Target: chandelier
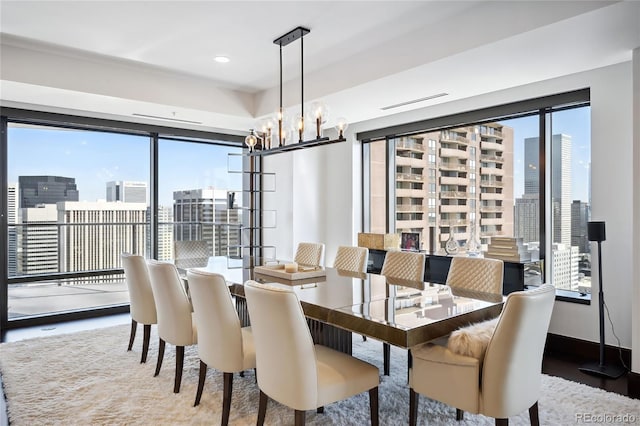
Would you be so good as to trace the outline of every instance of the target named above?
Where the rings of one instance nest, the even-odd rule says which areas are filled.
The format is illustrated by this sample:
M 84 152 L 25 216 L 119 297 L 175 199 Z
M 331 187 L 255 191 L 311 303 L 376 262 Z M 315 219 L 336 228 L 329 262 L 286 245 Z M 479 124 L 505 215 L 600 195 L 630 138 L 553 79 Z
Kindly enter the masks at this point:
M 345 141 L 344 132 L 348 125 L 347 120 L 343 118 L 338 118 L 335 125 L 338 135 L 337 139 L 332 140 L 328 137 L 323 137 L 323 125 L 327 122 L 328 108 L 321 102 L 313 102 L 307 116 L 305 116 L 304 93 L 304 52 L 303 37 L 309 33 L 309 29 L 300 26 L 272 41 L 279 46 L 279 60 L 280 65 L 279 82 L 279 107 L 273 117 L 262 120 L 258 126 L 259 130 L 251 129 L 249 134 L 244 140 L 249 149 L 249 155 L 262 155 Z M 301 91 L 300 114 L 293 117 L 286 117 L 283 107 L 283 93 L 282 48 L 299 39 L 300 40 L 301 64 Z M 305 131 L 309 132 L 313 125 L 315 138 L 304 140 Z

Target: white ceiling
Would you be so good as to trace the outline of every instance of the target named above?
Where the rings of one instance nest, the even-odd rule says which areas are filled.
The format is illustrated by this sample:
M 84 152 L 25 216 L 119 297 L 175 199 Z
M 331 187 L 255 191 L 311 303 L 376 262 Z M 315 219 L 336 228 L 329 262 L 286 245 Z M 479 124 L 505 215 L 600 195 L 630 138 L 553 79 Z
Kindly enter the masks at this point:
M 158 72 L 178 86 L 186 79 L 198 84 L 204 97 L 210 88 L 217 88 L 226 98 L 227 109 L 177 95 L 163 97 L 105 91 L 89 81 L 56 84 L 35 72 L 46 73 L 47 69 L 19 73 L 3 64 L 0 89 L 3 106 L 38 105 L 62 108 L 67 104 L 94 113 L 140 121 L 132 113 L 174 117 L 203 124 L 194 127 L 242 129 L 250 122 L 274 110 L 278 102 L 278 47 L 273 40 L 299 25 L 312 30 L 304 39 L 305 100 L 324 99 L 330 106 L 333 118 L 339 115 L 358 121 L 467 97 L 630 60 L 632 49 L 640 46 L 640 2 L 628 1 L 284 1 L 11 1 L 0 0 L 0 29 L 3 45 L 57 53 L 61 57 L 71 57 L 126 66 L 141 79 Z M 283 47 L 285 105 L 295 105 L 300 99 L 300 42 Z M 447 96 L 387 110 L 380 108 L 445 92 Z M 212 59 L 217 55 L 229 56 L 231 63 L 219 64 Z M 3 63 L 14 59 L 2 50 Z

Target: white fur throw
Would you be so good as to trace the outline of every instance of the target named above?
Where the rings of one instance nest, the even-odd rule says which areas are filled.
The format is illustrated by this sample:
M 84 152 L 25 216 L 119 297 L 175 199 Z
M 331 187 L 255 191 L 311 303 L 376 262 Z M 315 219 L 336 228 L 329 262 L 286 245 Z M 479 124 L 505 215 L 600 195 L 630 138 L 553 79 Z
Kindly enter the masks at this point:
M 451 333 L 447 345 L 448 349 L 457 354 L 478 359 L 482 362 L 488 344 L 494 332 L 499 317 L 493 319 L 469 325 L 461 328 Z

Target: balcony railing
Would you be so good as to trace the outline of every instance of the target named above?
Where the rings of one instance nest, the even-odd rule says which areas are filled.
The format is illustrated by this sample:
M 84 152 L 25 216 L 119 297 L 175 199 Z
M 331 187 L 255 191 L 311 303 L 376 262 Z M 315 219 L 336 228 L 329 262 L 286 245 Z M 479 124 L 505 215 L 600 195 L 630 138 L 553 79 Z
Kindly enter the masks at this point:
M 396 180 L 402 180 L 415 181 L 422 182 L 424 179 L 423 175 L 419 174 L 411 173 L 396 173 Z
M 396 204 L 396 212 L 424 212 L 425 210 L 425 206 L 421 205 L 400 204 Z
M 25 319 L 55 314 L 125 306 L 129 303 L 129 296 L 122 269 L 120 257 L 122 252 L 139 253 L 149 258 L 149 223 L 138 222 L 110 223 L 78 223 L 72 224 L 44 223 L 8 224 L 8 316 L 10 320 Z M 240 229 L 240 223 L 196 222 L 164 222 L 159 224 L 158 241 L 158 260 L 173 260 L 173 246 L 176 239 L 203 239 L 209 242 L 212 256 L 226 254 L 228 245 L 237 244 L 247 237 L 247 232 Z M 238 221 L 243 215 L 239 212 Z
M 416 141 L 408 139 L 402 139 L 396 142 L 396 149 L 407 149 L 419 151 L 424 152 L 425 150 L 425 146 L 421 143 L 417 143 Z

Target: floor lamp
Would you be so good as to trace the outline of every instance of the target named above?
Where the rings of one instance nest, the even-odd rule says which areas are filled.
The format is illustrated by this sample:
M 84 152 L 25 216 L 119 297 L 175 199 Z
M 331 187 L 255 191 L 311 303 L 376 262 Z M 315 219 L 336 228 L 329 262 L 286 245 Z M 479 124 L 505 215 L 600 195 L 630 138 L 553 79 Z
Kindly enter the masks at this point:
M 605 230 L 605 222 L 599 221 L 597 222 L 588 222 L 588 240 L 597 242 L 598 248 L 599 294 L 599 329 L 600 333 L 599 356 L 599 362 L 593 362 L 587 363 L 580 367 L 579 370 L 586 373 L 616 379 L 628 371 L 619 365 L 607 365 L 605 362 L 605 343 L 604 320 L 604 302 L 603 291 L 602 270 L 601 243 L 606 239 Z

